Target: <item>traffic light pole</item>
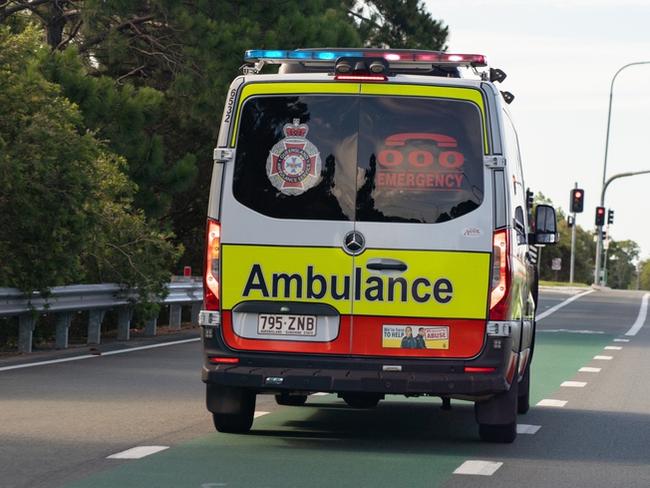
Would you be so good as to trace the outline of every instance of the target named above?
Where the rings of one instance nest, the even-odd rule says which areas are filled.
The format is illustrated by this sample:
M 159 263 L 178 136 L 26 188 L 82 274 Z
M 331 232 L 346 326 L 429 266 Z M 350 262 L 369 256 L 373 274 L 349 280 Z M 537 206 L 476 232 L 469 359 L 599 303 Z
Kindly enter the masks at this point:
M 570 273 L 569 282 L 572 283 L 574 282 L 574 276 L 575 254 L 575 250 L 576 228 L 576 213 L 574 212 L 572 213 L 573 219 L 572 231 L 571 238 L 571 243 L 570 266 Z M 576 182 L 574 188 L 577 189 L 579 184 Z
M 602 230 L 602 226 L 597 226 L 596 230 L 597 232 L 597 244 L 595 264 L 594 275 L 594 284 L 599 285 L 600 283 L 601 256 L 603 247 Z M 601 193 L 600 202 L 600 206 L 604 208 L 605 198 L 605 194 L 608 187 L 614 180 L 621 178 L 644 174 L 650 174 L 650 170 L 620 173 L 615 175 L 606 180 Z

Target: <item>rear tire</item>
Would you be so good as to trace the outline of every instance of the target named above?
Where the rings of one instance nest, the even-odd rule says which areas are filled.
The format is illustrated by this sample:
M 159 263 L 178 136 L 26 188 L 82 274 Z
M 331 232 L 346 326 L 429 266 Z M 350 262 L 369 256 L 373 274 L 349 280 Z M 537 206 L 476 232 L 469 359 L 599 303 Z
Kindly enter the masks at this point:
M 253 423 L 256 400 L 256 395 L 255 391 L 240 388 L 228 387 L 224 387 L 208 384 L 207 393 L 207 402 L 208 410 L 212 413 L 214 425 L 217 431 L 224 433 L 245 433 L 249 431 Z
M 380 394 L 364 393 L 347 393 L 342 395 L 343 400 L 347 403 L 347 405 L 353 408 L 367 409 L 376 407 L 382 397 Z
M 307 395 L 291 395 L 284 393 L 275 395 L 275 400 L 278 405 L 289 406 L 302 406 L 306 403 L 307 399 Z
M 496 443 L 511 443 L 515 440 L 517 435 L 516 428 L 516 422 L 508 424 L 500 425 L 479 424 L 479 435 L 482 441 Z

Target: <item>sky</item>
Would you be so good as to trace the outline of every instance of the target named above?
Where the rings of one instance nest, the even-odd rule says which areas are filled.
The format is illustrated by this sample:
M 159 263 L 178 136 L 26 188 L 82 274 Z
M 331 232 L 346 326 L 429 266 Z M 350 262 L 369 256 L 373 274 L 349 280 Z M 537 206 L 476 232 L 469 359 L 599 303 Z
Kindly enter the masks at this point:
M 627 62 L 650 61 L 650 0 L 424 0 L 429 11 L 449 27 L 448 52 L 486 54 L 490 66 L 504 70 L 508 76 L 500 88 L 512 92 L 517 99 L 509 106 L 518 131 L 527 186 L 551 199 L 556 207 L 568 209 L 570 191 L 576 181 L 585 191 L 585 211 L 577 217 L 578 225 L 593 231 L 595 211 L 601 192 L 610 84 L 614 73 Z M 626 68 L 617 77 L 614 87 L 607 173 L 608 177 L 621 172 L 650 170 L 650 64 Z M 609 234 L 616 240 L 632 239 L 640 245 L 642 258 L 650 259 L 650 174 L 616 180 L 607 189 L 605 206 L 615 210 L 615 221 Z

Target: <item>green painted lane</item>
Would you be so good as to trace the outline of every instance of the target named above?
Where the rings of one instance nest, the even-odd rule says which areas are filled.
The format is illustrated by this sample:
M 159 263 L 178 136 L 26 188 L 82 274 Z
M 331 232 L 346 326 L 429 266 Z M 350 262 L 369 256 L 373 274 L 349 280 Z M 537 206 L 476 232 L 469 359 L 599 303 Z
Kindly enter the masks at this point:
M 472 404 L 465 402 L 455 402 L 452 411 L 441 411 L 439 399 L 390 397 L 374 410 L 357 410 L 349 408 L 340 400 L 331 395 L 326 397 L 310 397 L 307 407 L 285 407 L 272 414 L 257 418 L 249 435 L 230 435 L 213 432 L 209 417 L 206 412 L 206 436 L 202 437 L 140 460 L 121 462 L 119 466 L 70 485 L 69 488 L 191 487 L 204 488 L 229 487 L 282 488 L 304 486 L 317 487 L 393 487 L 397 486 L 434 487 L 441 485 L 463 461 L 479 456 L 483 459 L 498 458 L 500 446 L 488 446 L 478 440 Z M 534 362 L 531 401 L 535 403 L 558 389 L 561 382 L 570 378 L 611 340 L 611 336 L 562 333 L 539 333 Z

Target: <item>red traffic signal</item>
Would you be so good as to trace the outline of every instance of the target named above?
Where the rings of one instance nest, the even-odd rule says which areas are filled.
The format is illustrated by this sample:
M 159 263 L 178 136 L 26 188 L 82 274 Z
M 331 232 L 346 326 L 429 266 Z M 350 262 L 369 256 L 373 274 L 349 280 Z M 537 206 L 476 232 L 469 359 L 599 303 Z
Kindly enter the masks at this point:
M 605 221 L 605 207 L 596 207 L 595 225 L 598 226 L 603 226 Z
M 570 206 L 570 211 L 573 213 L 579 213 L 583 212 L 584 206 L 584 190 L 576 188 L 576 189 L 571 190 L 570 201 L 571 199 Z

